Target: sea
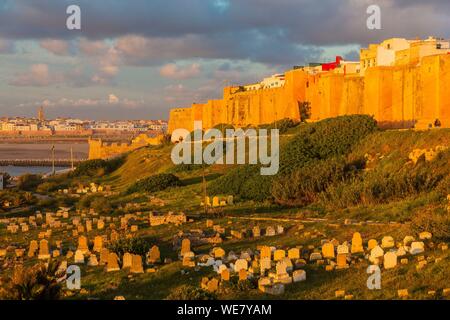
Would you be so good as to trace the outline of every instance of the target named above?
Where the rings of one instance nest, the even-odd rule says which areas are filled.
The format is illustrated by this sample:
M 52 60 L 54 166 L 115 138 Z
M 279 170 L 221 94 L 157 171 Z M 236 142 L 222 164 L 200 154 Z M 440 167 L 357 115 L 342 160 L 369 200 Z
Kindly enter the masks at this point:
M 55 148 L 55 158 L 58 159 L 70 160 L 71 154 L 71 149 L 74 159 L 86 159 L 88 156 L 88 151 L 89 147 L 87 143 L 36 143 L 32 144 L 24 143 L 0 143 L 0 160 L 45 160 L 51 158 L 51 152 L 53 145 Z M 0 166 L 0 172 L 6 172 L 14 177 L 29 173 L 30 174 L 45 174 L 53 172 L 51 166 L 14 166 Z M 67 169 L 64 167 L 55 167 L 56 171 Z

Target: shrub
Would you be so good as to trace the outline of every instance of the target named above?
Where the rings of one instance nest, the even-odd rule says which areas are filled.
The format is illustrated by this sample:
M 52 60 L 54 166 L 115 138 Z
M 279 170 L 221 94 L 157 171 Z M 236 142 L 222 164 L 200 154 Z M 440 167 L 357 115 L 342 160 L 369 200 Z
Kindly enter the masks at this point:
M 278 129 L 280 134 L 284 134 L 288 132 L 289 129 L 298 126 L 299 123 L 291 119 L 287 118 L 286 118 L 274 122 L 270 124 L 262 125 L 259 126 L 260 129 L 268 129 L 266 130 L 274 129 Z
M 434 238 L 441 240 L 446 241 L 450 239 L 450 213 L 440 213 L 436 211 L 428 210 L 419 213 L 414 216 L 411 222 L 411 228 L 413 232 L 419 233 L 425 231 L 431 232 Z
M 125 157 L 121 156 L 123 157 L 118 157 L 107 160 L 97 159 L 85 161 L 79 164 L 75 170 L 70 174 L 71 177 L 88 176 L 102 176 L 105 174 L 112 172 L 118 168 L 124 163 Z
M 151 247 L 151 243 L 142 238 L 132 238 L 128 239 L 121 239 L 113 243 L 108 246 L 109 249 L 117 254 L 122 257 L 124 253 L 130 253 L 145 256 L 148 252 Z
M 311 165 L 299 169 L 289 174 L 274 179 L 272 187 L 272 195 L 276 202 L 283 205 L 295 206 L 300 205 L 306 205 L 317 201 L 321 193 L 326 191 L 329 186 L 339 181 L 343 181 L 348 173 L 346 166 L 345 159 L 341 158 L 336 159 L 332 159 L 319 161 Z
M 0 299 L 17 300 L 55 300 L 60 298 L 62 288 L 58 280 L 66 275 L 58 270 L 60 263 L 52 259 L 47 265 L 41 263 L 32 267 L 26 268 L 22 266 L 17 266 L 14 270 L 13 275 L 3 280 L 0 286 Z
M 161 191 L 167 189 L 167 188 L 181 185 L 179 178 L 172 174 L 158 174 L 141 180 L 136 182 L 128 188 L 127 193 L 129 194 L 137 192 L 149 192 L 149 193 Z
M 42 178 L 40 175 L 30 174 L 26 174 L 19 177 L 17 187 L 22 190 L 29 191 L 34 191 L 37 187 L 39 185 L 43 182 Z
M 166 300 L 215 300 L 216 296 L 213 294 L 200 288 L 188 285 L 184 285 L 177 288 L 171 293 L 167 296 Z

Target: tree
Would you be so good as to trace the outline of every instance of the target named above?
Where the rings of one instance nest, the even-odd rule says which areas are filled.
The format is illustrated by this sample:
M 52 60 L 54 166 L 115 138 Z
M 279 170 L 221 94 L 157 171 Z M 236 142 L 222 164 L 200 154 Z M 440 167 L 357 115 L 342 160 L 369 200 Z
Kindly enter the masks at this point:
M 306 101 L 304 102 L 299 103 L 299 108 L 300 118 L 302 122 L 304 122 L 311 117 L 311 103 Z

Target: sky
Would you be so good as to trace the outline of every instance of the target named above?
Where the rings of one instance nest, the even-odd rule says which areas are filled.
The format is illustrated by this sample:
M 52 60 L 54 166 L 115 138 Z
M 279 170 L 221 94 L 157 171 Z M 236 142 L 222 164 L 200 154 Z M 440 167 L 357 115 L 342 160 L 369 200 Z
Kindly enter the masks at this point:
M 333 61 L 337 54 L 349 60 L 357 60 L 360 48 L 392 37 L 425 38 L 431 35 L 446 38 L 450 38 L 450 0 L 206 0 L 0 0 L 0 116 L 35 116 L 40 105 L 44 106 L 47 117 L 73 117 L 87 119 L 168 119 L 170 109 L 221 98 L 224 86 L 258 82 L 263 78 L 309 62 Z M 373 4 L 380 6 L 382 29 L 370 30 L 366 27 L 367 7 Z M 78 5 L 81 9 L 81 30 L 68 30 L 66 8 L 71 5 Z

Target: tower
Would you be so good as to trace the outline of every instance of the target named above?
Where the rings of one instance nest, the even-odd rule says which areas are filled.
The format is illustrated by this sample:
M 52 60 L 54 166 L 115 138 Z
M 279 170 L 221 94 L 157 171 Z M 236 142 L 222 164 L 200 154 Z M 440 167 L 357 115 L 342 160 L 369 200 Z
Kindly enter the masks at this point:
M 38 111 L 38 119 L 41 123 L 42 122 L 45 120 L 44 112 L 44 110 L 43 106 L 41 106 Z

